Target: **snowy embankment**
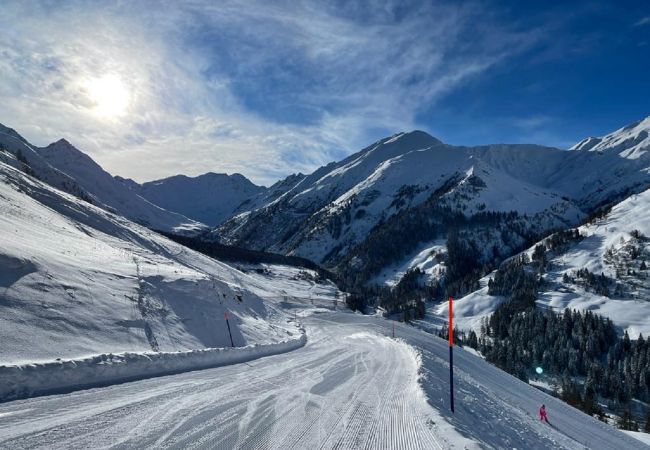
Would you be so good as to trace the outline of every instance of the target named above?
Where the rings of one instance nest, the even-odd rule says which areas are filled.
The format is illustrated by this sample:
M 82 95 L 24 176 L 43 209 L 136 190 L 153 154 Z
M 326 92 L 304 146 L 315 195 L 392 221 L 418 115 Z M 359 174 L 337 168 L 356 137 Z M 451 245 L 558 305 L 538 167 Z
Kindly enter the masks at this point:
M 254 344 L 243 347 L 212 348 L 199 350 L 175 352 L 156 352 L 105 354 L 74 360 L 64 360 L 32 364 L 0 366 L 0 402 L 41 395 L 69 392 L 74 390 L 102 386 L 153 377 L 246 362 L 262 357 L 284 353 L 304 346 L 307 340 L 305 330 L 301 328 L 299 337 L 275 343 L 265 344 Z
M 31 396 L 241 362 L 298 348 L 305 343 L 292 318 L 276 304 L 304 296 L 311 301 L 337 297 L 338 291 L 332 283 L 319 279 L 313 271 L 274 265 L 234 267 L 193 251 L 143 227 L 55 189 L 7 165 L 0 163 L 0 401 Z M 232 341 L 237 348 L 229 349 Z

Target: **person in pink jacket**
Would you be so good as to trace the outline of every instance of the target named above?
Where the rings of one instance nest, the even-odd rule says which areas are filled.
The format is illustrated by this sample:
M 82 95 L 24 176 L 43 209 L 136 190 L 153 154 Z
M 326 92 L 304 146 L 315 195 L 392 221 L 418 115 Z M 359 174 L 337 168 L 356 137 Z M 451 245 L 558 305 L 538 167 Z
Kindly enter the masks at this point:
M 549 423 L 548 421 L 547 414 L 544 403 L 540 408 L 539 411 L 539 416 L 541 421 L 546 421 L 544 422 Z

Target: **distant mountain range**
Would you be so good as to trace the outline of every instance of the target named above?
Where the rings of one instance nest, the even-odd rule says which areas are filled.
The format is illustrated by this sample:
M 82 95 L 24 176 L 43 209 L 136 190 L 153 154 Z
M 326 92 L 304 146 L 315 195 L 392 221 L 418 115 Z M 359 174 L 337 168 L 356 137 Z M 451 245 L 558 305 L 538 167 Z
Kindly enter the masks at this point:
M 555 231 L 579 226 L 593 214 L 650 188 L 650 117 L 603 136 L 584 139 L 569 150 L 526 144 L 500 144 L 468 147 L 448 145 L 422 131 L 396 134 L 378 141 L 339 162 L 333 162 L 309 174 L 294 174 L 268 188 L 253 184 L 242 175 L 209 173 L 193 178 L 180 175 L 141 184 L 108 174 L 93 160 L 63 139 L 41 149 L 31 145 L 12 129 L 0 126 L 0 160 L 61 190 L 157 230 L 193 235 L 219 243 L 304 257 L 340 273 L 347 286 L 398 286 L 409 272 L 418 269 L 418 285 L 466 294 L 480 287 L 477 281 L 485 272 Z M 461 245 L 448 248 L 450 235 Z
M 506 213 L 514 212 L 530 231 L 537 233 L 576 225 L 595 209 L 610 202 L 623 199 L 632 192 L 640 192 L 650 185 L 648 142 L 649 119 L 645 119 L 602 138 L 588 138 L 569 151 L 535 145 L 493 145 L 469 147 L 448 145 L 421 131 L 401 133 L 379 141 L 338 163 L 332 163 L 288 184 L 294 186 L 280 196 L 237 215 L 217 228 L 212 235 L 222 242 L 302 256 L 331 267 L 338 265 L 389 228 L 400 233 L 400 222 L 406 225 L 417 214 L 426 216 L 426 208 L 443 208 L 451 214 L 457 213 L 469 217 L 490 212 Z M 418 238 L 424 246 L 443 235 L 444 231 L 433 225 Z M 396 259 L 416 251 L 419 244 L 403 246 Z
M 119 181 L 140 196 L 157 205 L 170 211 L 177 212 L 192 219 L 213 227 L 221 223 L 232 216 L 241 204 L 265 192 L 266 188 L 254 184 L 241 174 L 228 174 L 207 173 L 197 177 L 188 177 L 184 175 L 178 175 L 167 178 L 139 184 L 132 180 L 114 177 Z
M 88 156 L 63 139 L 42 148 L 30 144 L 12 129 L 0 125 L 0 144 L 3 148 L 0 152 L 0 160 L 29 174 L 55 187 L 107 210 L 116 213 L 148 227 L 183 234 L 195 234 L 205 229 L 206 225 L 190 219 L 178 213 L 166 210 L 144 199 L 113 178 Z

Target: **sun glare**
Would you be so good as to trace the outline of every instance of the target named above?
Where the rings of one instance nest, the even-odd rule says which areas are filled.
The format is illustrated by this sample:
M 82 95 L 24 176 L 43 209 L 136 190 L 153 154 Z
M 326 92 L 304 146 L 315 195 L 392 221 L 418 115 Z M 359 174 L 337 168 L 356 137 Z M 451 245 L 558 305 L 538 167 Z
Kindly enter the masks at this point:
M 101 77 L 91 79 L 87 82 L 86 87 L 90 100 L 94 103 L 93 109 L 98 115 L 108 118 L 118 117 L 125 114 L 130 102 L 130 94 L 128 89 L 119 76 L 112 74 L 108 74 Z

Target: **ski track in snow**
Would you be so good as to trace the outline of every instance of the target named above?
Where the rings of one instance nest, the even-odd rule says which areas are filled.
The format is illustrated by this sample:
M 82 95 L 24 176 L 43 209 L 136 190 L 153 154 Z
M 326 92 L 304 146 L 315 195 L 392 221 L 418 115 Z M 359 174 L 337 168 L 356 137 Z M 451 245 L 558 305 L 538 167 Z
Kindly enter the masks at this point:
M 458 448 L 577 449 L 584 448 L 605 449 L 648 448 L 641 443 L 502 372 L 459 348 L 456 354 L 456 413 L 453 417 L 448 409 L 447 348 L 444 341 L 405 325 L 397 325 L 398 339 L 389 338 L 392 322 L 346 313 L 327 313 L 303 318 L 309 337 L 309 343 L 299 350 L 246 363 L 59 395 L 22 400 L 0 405 L 0 448 L 99 448 L 338 449 L 437 449 Z M 539 422 L 534 415 L 540 403 L 546 403 L 553 428 Z
M 405 343 L 372 332 L 359 332 L 357 327 L 346 324 L 326 324 L 315 318 L 310 320 L 312 333 L 305 351 L 293 352 L 281 358 L 265 358 L 252 363 L 149 380 L 26 401 L 36 413 L 24 414 L 25 402 L 14 402 L 0 407 L 6 418 L 0 426 L 0 447 L 15 448 L 252 448 L 444 448 L 427 424 L 428 405 L 417 384 L 418 364 L 415 355 Z

